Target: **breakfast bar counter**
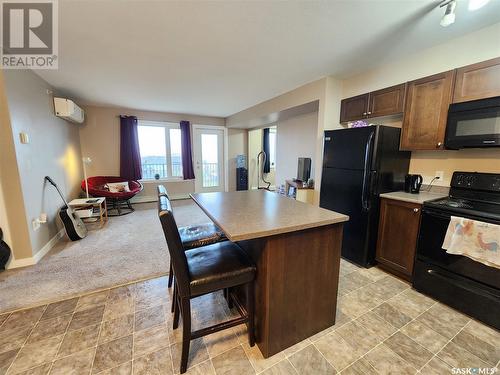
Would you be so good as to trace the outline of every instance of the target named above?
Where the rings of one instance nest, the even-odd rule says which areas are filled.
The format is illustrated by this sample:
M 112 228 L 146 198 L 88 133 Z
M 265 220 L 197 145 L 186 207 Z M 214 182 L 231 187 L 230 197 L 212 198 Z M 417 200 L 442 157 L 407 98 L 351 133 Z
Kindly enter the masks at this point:
M 343 225 L 349 218 L 345 215 L 327 210 L 270 192 L 261 190 L 191 194 L 192 198 L 200 207 L 224 232 L 229 240 L 236 242 L 251 256 L 257 266 L 256 293 L 256 332 L 257 344 L 265 358 L 273 355 L 334 324 L 335 320 Z

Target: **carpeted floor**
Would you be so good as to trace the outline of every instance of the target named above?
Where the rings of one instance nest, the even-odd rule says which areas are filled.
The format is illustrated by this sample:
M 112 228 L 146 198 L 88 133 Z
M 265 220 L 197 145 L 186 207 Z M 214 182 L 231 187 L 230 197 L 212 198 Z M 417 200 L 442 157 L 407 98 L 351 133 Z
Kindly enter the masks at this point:
M 142 204 L 136 206 L 136 212 L 125 216 L 110 218 L 108 225 L 103 229 L 91 231 L 85 239 L 77 242 L 69 242 L 65 238 L 36 265 L 19 269 L 10 270 L 0 273 L 0 313 L 23 307 L 33 306 L 79 295 L 88 292 L 167 274 L 169 257 L 164 236 L 157 215 L 156 204 Z M 173 201 L 175 218 L 179 226 L 202 223 L 210 220 L 191 200 Z

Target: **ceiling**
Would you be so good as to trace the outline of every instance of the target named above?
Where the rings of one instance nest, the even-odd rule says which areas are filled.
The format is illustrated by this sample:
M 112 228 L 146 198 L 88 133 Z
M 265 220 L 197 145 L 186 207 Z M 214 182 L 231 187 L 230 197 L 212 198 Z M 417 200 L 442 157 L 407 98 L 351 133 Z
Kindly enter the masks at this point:
M 273 1 L 125 1 L 121 0 L 91 1 L 59 0 L 59 70 L 36 72 L 63 93 L 84 103 L 120 106 L 137 109 L 218 116 L 224 117 L 327 75 L 349 76 L 403 55 L 429 47 L 500 21 L 500 0 L 493 0 L 481 10 L 469 13 L 466 0 L 458 0 L 456 23 L 445 29 L 438 24 L 445 10 L 439 8 L 439 1 L 419 0 Z

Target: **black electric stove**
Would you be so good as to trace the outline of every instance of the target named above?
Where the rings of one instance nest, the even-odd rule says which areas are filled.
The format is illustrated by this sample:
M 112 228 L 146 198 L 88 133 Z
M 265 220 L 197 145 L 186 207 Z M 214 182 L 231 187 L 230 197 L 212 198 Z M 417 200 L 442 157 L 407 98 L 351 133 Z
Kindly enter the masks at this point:
M 442 247 L 443 242 L 451 216 L 461 217 L 500 225 L 500 174 L 461 172 L 454 172 L 452 179 L 449 197 L 433 201 L 425 202 L 423 208 L 413 278 L 413 284 L 414 288 L 488 324 L 500 329 L 500 270 L 473 260 L 465 256 L 449 254 Z
M 479 217 L 488 218 L 500 222 L 500 203 L 498 204 L 472 200 L 468 199 L 460 199 L 448 197 L 435 201 L 425 202 L 424 206 L 441 210 L 445 210 L 451 213 L 455 216 L 468 215 L 473 215 Z
M 441 210 L 445 210 L 458 216 L 461 214 L 479 216 L 493 220 L 500 221 L 500 174 L 484 173 L 454 172 L 452 179 L 449 197 L 434 201 L 426 202 L 423 206 Z

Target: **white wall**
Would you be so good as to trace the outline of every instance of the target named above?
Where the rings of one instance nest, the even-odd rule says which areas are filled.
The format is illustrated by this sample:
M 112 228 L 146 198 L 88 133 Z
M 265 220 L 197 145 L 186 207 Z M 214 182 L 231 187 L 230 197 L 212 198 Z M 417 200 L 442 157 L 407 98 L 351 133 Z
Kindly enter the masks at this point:
M 257 167 L 257 156 L 263 149 L 263 129 L 253 129 L 248 131 L 248 171 L 249 189 L 256 189 L 259 187 L 267 187 L 268 185 L 260 179 Z M 264 175 L 265 180 L 270 183 L 270 188 L 274 189 L 276 184 L 275 180 L 275 176 L 276 172 L 275 168 L 271 168 L 270 172 Z M 262 156 L 259 161 L 261 170 L 263 168 L 262 163 Z M 275 126 L 272 125 L 268 127 Z
M 248 126 L 260 127 L 274 122 L 273 115 L 286 109 L 319 99 L 319 105 L 316 135 L 315 160 L 322 161 L 323 135 L 324 130 L 338 129 L 344 127 L 339 123 L 341 99 L 363 93 L 375 90 L 462 66 L 500 56 L 500 23 L 493 25 L 437 46 L 409 55 L 401 56 L 400 60 L 394 60 L 358 75 L 345 79 L 329 76 L 310 83 L 237 113 L 227 118 L 226 122 L 229 127 Z M 423 174 L 427 183 L 437 169 L 445 172 L 444 180 L 437 184 L 448 185 L 453 171 L 474 166 L 478 170 L 499 172 L 500 150 L 460 150 L 462 151 L 413 152 L 410 168 L 410 172 Z M 316 162 L 314 170 L 316 183 L 315 202 L 319 202 L 319 189 L 321 181 L 321 162 Z M 401 126 L 401 119 L 391 121 L 391 126 Z M 277 176 L 279 184 L 283 176 Z
M 20 179 L 25 211 L 25 219 L 28 225 L 31 244 L 31 251 L 33 256 L 38 252 L 59 232 L 60 226 L 57 216 L 57 212 L 63 203 L 60 197 L 52 186 L 43 181 L 46 174 L 56 180 L 66 199 L 75 198 L 80 191 L 79 185 L 82 177 L 80 144 L 78 132 L 78 126 L 56 117 L 53 110 L 53 98 L 51 93 L 54 89 L 37 75 L 28 70 L 9 70 L 3 72 L 6 95 L 9 109 L 11 127 Z M 38 231 L 34 231 L 30 223 L 43 212 L 48 214 L 48 223 L 42 225 Z M 28 133 L 30 140 L 29 144 L 20 144 L 19 132 Z
M 3 234 L 3 239 L 7 244 L 11 244 L 11 236 L 9 223 L 7 215 L 7 211 L 6 208 L 4 195 L 1 180 L 1 174 L 0 177 L 0 228 L 2 228 Z
M 297 163 L 299 157 L 308 157 L 312 159 L 311 172 L 311 178 L 315 179 L 316 155 L 316 148 L 318 121 L 318 111 L 304 115 L 295 117 L 282 122 L 277 122 L 276 169 L 276 186 L 285 184 L 285 180 L 295 178 L 297 173 Z
M 342 81 L 330 76 L 309 83 L 298 88 L 244 110 L 228 117 L 225 124 L 229 127 L 236 127 L 255 128 L 269 126 L 277 121 L 279 113 L 311 102 L 318 101 L 317 122 L 315 137 L 315 147 L 314 160 L 322 160 L 323 136 L 324 129 L 333 129 L 341 127 L 338 122 L 340 111 L 340 104 Z M 316 163 L 314 168 L 315 182 L 315 190 L 314 203 L 319 204 L 319 192 L 321 180 L 321 163 Z M 252 162 L 252 151 L 249 146 L 249 161 Z M 249 144 L 250 142 L 250 131 L 249 133 Z
M 85 123 L 79 127 L 82 154 L 91 158 L 94 161 L 88 166 L 87 171 L 89 176 L 96 175 L 118 175 L 120 170 L 120 121 L 119 116 L 124 114 L 137 116 L 141 120 L 174 122 L 178 123 L 182 120 L 190 121 L 192 124 L 203 125 L 211 125 L 224 126 L 224 119 L 222 118 L 179 114 L 174 113 L 158 112 L 136 110 L 128 108 L 96 106 L 85 106 L 86 118 Z
M 449 41 L 445 43 L 402 58 L 342 81 L 342 98 L 349 97 L 449 70 L 500 56 L 500 23 Z M 444 171 L 444 180 L 434 182 L 438 185 L 449 186 L 453 171 L 462 170 L 500 173 L 500 149 L 467 149 L 456 151 L 445 150 L 431 151 L 413 151 L 410 166 L 410 173 L 418 173 L 424 175 L 424 183 L 429 183 L 436 171 Z M 395 126 L 401 126 L 401 118 L 389 124 Z
M 22 192 L 14 141 L 11 124 L 5 85 L 3 71 L 0 69 L 0 176 L 0 188 L 3 199 L 0 203 L 0 220 L 10 247 L 11 247 L 13 256 L 9 265 L 11 267 L 13 258 L 17 259 L 30 258 L 32 255 L 32 249 L 27 221 L 25 213 L 25 206 Z
M 493 25 L 455 39 L 450 40 L 443 44 L 410 55 L 402 56 L 400 60 L 395 60 L 345 80 L 342 83 L 342 98 L 345 98 L 427 76 L 500 56 L 500 22 Z
M 85 106 L 86 116 L 85 123 L 79 129 L 82 154 L 91 158 L 92 162 L 87 168 L 87 176 L 103 175 L 108 176 L 118 176 L 120 172 L 120 124 L 119 115 L 124 114 L 137 116 L 141 120 L 174 122 L 178 123 L 182 120 L 190 121 L 191 124 L 224 126 L 225 122 L 223 118 L 162 112 L 144 111 L 127 108 L 98 106 Z M 195 191 L 194 181 L 190 180 L 184 181 L 174 181 L 162 182 L 173 197 L 186 197 Z M 156 199 L 157 194 L 156 189 L 158 182 L 148 180 L 144 185 L 144 190 L 135 197 L 134 201 Z M 233 141 L 237 138 L 232 137 Z
M 234 114 L 226 118 L 226 126 L 229 128 L 247 128 L 251 129 L 269 126 L 277 121 L 277 117 L 280 112 L 314 101 L 323 99 L 325 95 L 326 82 L 327 78 L 322 78 L 299 87 L 295 89 L 273 98 Z
M 262 129 L 254 129 L 249 131 L 248 132 L 248 173 L 249 189 L 257 189 L 259 181 L 257 166 L 257 155 L 262 151 L 262 147 L 263 135 Z
M 344 95 L 343 90 L 343 81 L 339 79 L 332 76 L 326 77 L 325 94 L 325 100 L 324 98 L 325 105 L 323 117 L 324 129 L 321 130 L 332 130 L 344 128 L 344 126 L 340 124 L 340 102 Z M 321 150 L 322 148 L 323 136 L 323 132 L 321 132 Z

